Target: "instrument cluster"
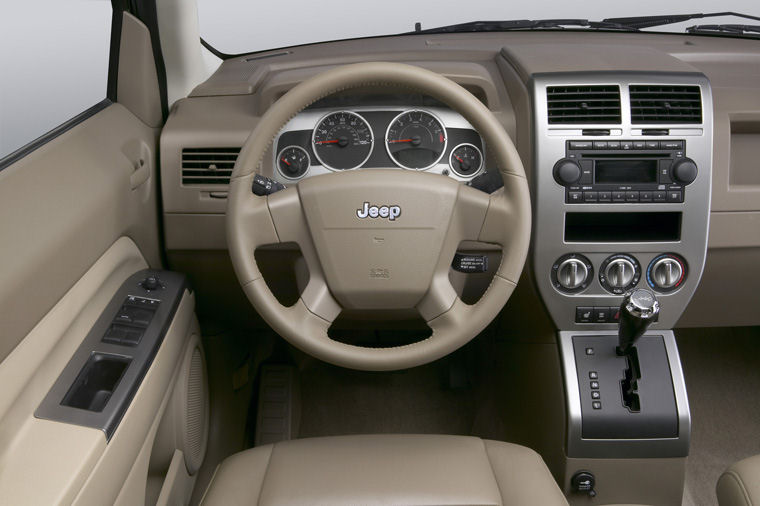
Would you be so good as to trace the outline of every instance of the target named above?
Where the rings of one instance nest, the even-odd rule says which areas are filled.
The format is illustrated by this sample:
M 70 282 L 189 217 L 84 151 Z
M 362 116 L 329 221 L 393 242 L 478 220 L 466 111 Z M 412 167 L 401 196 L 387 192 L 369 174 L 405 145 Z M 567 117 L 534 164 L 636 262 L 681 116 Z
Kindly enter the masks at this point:
M 445 108 L 409 108 L 387 106 L 344 109 L 310 109 L 300 113 L 286 124 L 275 140 L 274 159 L 274 178 L 285 184 L 291 184 L 305 177 L 331 172 L 364 168 L 393 168 L 440 173 L 464 182 L 469 182 L 485 173 L 484 144 L 479 134 L 461 115 Z

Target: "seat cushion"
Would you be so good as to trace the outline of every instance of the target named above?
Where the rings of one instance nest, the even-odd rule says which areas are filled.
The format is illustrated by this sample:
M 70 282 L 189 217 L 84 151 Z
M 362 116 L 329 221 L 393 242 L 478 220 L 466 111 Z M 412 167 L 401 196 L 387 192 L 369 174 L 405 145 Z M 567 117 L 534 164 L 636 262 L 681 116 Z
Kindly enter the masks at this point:
M 203 505 L 302 505 L 306 504 L 353 505 L 518 505 L 567 505 L 565 499 L 540 456 L 532 450 L 518 445 L 461 436 L 417 435 L 373 435 L 369 436 L 349 436 L 295 440 L 259 447 L 233 455 L 220 464 L 205 494 Z
M 720 506 L 760 506 L 760 454 L 738 462 L 729 467 L 721 476 L 717 484 L 716 491 Z

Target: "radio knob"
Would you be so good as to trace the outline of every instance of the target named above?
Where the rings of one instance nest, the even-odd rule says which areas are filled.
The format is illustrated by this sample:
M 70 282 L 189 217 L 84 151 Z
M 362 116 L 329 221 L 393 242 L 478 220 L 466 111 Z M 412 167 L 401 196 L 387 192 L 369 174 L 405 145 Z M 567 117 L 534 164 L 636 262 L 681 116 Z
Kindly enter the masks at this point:
M 626 259 L 621 258 L 610 261 L 605 270 L 605 275 L 608 285 L 614 289 L 619 289 L 624 288 L 631 284 L 636 273 L 636 269 L 633 263 Z
M 691 183 L 696 179 L 698 170 L 695 162 L 689 158 L 680 158 L 673 162 L 671 169 L 671 176 L 674 181 L 687 185 Z
M 583 261 L 575 258 L 570 258 L 561 263 L 557 271 L 557 281 L 562 287 L 568 290 L 573 290 L 581 286 L 586 280 L 588 276 L 588 269 Z
M 555 180 L 560 184 L 564 186 L 572 185 L 573 184 L 580 180 L 582 172 L 580 164 L 575 160 L 568 158 L 564 158 L 557 162 L 554 167 L 553 172 Z

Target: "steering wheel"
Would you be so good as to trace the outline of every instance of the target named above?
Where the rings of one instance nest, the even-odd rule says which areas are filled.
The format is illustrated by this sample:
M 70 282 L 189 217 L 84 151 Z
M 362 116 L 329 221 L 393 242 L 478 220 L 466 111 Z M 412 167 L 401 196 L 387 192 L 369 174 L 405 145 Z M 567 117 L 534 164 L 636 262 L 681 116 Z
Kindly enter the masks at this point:
M 268 109 L 244 144 L 231 175 L 226 220 L 228 246 L 235 272 L 247 297 L 264 320 L 280 335 L 296 347 L 326 362 L 361 370 L 398 370 L 424 364 L 446 355 L 470 341 L 496 317 L 512 293 L 523 268 L 529 245 L 531 224 L 530 196 L 523 167 L 512 141 L 496 118 L 477 98 L 449 79 L 419 67 L 396 63 L 375 62 L 348 65 L 330 69 L 298 84 Z M 263 197 L 252 194 L 252 182 L 270 145 L 283 126 L 296 114 L 318 100 L 336 92 L 367 86 L 397 86 L 412 89 L 440 100 L 465 117 L 482 136 L 499 169 L 504 186 L 490 195 L 440 175 L 399 169 L 377 168 L 352 170 L 305 178 L 295 186 Z M 370 348 L 334 341 L 327 331 L 342 309 L 377 310 L 416 309 L 433 332 L 427 339 L 407 345 L 388 348 Z M 296 303 L 288 307 L 281 304 L 266 285 L 253 254 L 259 246 L 296 242 L 300 248 L 309 272 L 309 280 Z M 471 305 L 462 302 L 449 280 L 449 267 L 461 241 L 477 241 L 499 245 L 503 256 L 489 287 L 478 301 Z

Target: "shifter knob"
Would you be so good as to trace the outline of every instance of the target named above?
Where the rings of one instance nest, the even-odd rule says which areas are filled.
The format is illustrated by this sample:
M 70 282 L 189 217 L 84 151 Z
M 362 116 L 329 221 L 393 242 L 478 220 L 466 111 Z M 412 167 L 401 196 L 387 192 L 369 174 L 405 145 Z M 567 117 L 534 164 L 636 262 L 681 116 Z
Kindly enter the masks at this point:
M 629 293 L 625 296 L 621 305 L 618 334 L 619 342 L 619 351 L 623 353 L 627 352 L 635 343 L 637 339 L 643 335 L 651 323 L 656 319 L 660 309 L 659 304 L 655 296 L 651 291 L 644 289 L 636 289 Z

